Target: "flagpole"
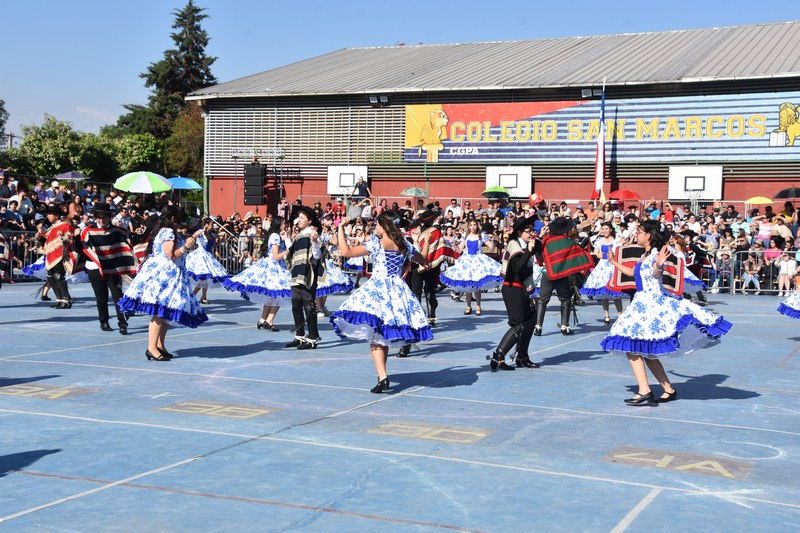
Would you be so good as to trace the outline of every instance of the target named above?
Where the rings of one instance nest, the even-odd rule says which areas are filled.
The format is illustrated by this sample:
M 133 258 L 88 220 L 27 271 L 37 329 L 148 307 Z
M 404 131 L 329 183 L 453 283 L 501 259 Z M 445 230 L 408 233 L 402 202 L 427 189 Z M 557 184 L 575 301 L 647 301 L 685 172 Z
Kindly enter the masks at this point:
M 605 138 L 605 91 L 606 79 L 605 75 L 602 82 L 601 103 L 601 111 L 597 139 L 595 169 L 595 181 L 594 190 L 592 194 L 592 199 L 595 200 L 599 199 L 603 191 L 603 184 L 605 176 L 605 150 L 604 146 Z

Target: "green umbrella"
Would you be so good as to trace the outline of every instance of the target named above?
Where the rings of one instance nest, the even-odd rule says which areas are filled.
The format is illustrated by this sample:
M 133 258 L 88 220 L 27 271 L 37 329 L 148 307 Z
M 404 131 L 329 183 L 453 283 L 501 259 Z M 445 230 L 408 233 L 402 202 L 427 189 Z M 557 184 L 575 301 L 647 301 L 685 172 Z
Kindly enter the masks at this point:
M 483 196 L 492 199 L 507 198 L 511 195 L 506 188 L 499 186 L 493 186 L 489 187 L 480 194 Z
M 149 194 L 170 191 L 173 185 L 164 177 L 158 174 L 147 171 L 135 171 L 127 174 L 117 179 L 114 184 L 115 188 L 123 191 L 135 193 Z
M 414 187 L 407 188 L 403 190 L 399 193 L 400 196 L 411 197 L 427 197 L 428 193 L 427 191 L 418 187 L 414 186 Z

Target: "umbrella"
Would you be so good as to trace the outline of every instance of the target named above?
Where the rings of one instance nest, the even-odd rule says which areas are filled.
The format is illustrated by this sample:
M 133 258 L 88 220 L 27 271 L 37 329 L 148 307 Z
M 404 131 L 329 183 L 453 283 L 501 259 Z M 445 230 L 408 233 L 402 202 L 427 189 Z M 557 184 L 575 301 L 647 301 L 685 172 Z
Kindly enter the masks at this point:
M 172 189 L 177 190 L 202 190 L 202 186 L 200 185 L 194 180 L 190 178 L 178 176 L 168 178 L 168 180 L 172 185 Z
M 80 172 L 76 171 L 71 171 L 56 175 L 53 179 L 60 181 L 74 181 L 89 180 L 90 178 L 84 174 Z
M 619 200 L 641 200 L 640 195 L 634 191 L 627 189 L 617 189 L 619 190 L 613 191 L 609 194 L 609 198 L 613 198 Z
M 800 198 L 800 188 L 792 186 L 792 187 L 782 190 L 775 194 L 773 198 L 780 199 Z
M 490 199 L 496 199 L 507 198 L 511 195 L 506 188 L 498 186 L 492 186 L 483 191 L 481 194 L 483 196 Z
M 745 200 L 746 204 L 769 205 L 773 204 L 772 200 L 766 197 L 762 196 L 755 196 Z
M 407 188 L 403 190 L 399 193 L 400 196 L 411 197 L 427 197 L 428 193 L 427 191 L 418 187 L 414 186 L 414 187 Z
M 138 171 L 129 173 L 117 179 L 114 183 L 114 187 L 123 191 L 135 193 L 149 194 L 153 193 L 164 192 L 171 190 L 172 184 L 167 179 L 160 175 L 152 172 L 144 171 Z

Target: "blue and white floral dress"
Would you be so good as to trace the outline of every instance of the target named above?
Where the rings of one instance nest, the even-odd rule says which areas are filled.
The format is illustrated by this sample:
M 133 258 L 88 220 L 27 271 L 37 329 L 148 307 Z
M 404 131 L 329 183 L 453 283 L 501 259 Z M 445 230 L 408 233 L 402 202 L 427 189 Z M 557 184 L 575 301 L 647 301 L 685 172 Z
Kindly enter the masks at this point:
M 407 344 L 430 340 L 433 338 L 426 313 L 401 276 L 406 253 L 397 251 L 385 251 L 377 237 L 374 236 L 363 243 L 372 256 L 373 269 L 371 278 L 352 294 L 328 319 L 338 336 L 359 340 L 365 340 L 372 344 L 387 346 L 394 344 Z
M 687 292 L 691 291 L 696 292 L 708 288 L 707 284 L 704 282 L 688 269 L 688 268 L 684 262 L 684 287 Z M 678 257 L 685 259 L 685 255 L 683 252 L 677 251 L 673 246 L 670 251 Z
M 791 318 L 800 319 L 800 292 L 794 290 L 788 298 L 781 303 L 778 308 L 778 312 Z
M 164 242 L 176 239 L 175 232 L 169 228 L 162 228 L 153 241 L 152 253 L 146 260 L 119 302 L 119 308 L 128 313 L 141 313 L 159 317 L 171 323 L 195 328 L 209 319 L 192 292 L 191 284 L 185 268 L 185 255 L 173 260 L 167 257 L 162 246 Z M 176 249 L 185 242 L 179 237 L 175 244 Z
M 354 287 L 354 283 L 348 274 L 334 264 L 330 258 L 325 258 L 325 267 L 323 275 L 319 278 L 317 286 L 316 297 L 322 297 L 337 293 L 347 293 Z M 321 244 L 327 246 L 332 235 L 325 233 L 319 236 Z
M 481 251 L 482 240 L 467 238 L 465 251 L 456 262 L 440 275 L 440 279 L 443 284 L 463 292 L 473 292 L 498 286 L 502 283 L 503 278 L 500 274 L 501 264 L 485 255 Z
M 653 249 L 650 255 L 636 265 L 635 272 L 637 291 L 631 303 L 612 326 L 608 334 L 601 342 L 602 348 L 610 352 L 623 353 L 629 352 L 636 353 L 648 358 L 682 355 L 689 353 L 720 337 L 729 331 L 733 324 L 689 301 L 666 292 L 662 287 L 660 279 L 653 278 L 653 269 L 658 251 Z
M 619 246 L 618 240 L 608 244 L 602 244 L 599 238 L 595 246 L 595 250 L 601 254 L 601 258 L 585 281 L 584 285 L 580 290 L 581 295 L 592 297 L 599 300 L 608 299 L 616 299 L 621 298 L 625 295 L 620 292 L 610 290 L 606 287 L 613 274 L 614 268 L 608 259 L 609 254 L 613 254 L 615 249 Z
M 219 286 L 223 280 L 227 279 L 231 276 L 226 270 L 207 249 L 208 245 L 208 240 L 205 234 L 201 234 L 197 239 L 198 246 L 186 256 L 186 268 L 188 274 L 193 281 L 194 287 L 200 287 Z
M 45 267 L 45 256 L 41 255 L 37 261 L 27 266 L 23 267 L 22 271 L 26 276 L 36 278 L 46 282 L 47 278 L 47 271 Z M 69 283 L 89 283 L 87 271 L 83 270 L 75 274 L 67 273 L 64 279 Z
M 286 251 L 286 245 L 278 233 L 272 233 L 268 239 L 267 248 L 264 256 L 245 270 L 238 274 L 221 282 L 228 291 L 239 292 L 244 299 L 257 303 L 269 306 L 278 306 L 286 304 L 291 298 L 290 274 L 283 259 L 275 261 L 272 256 L 272 249 L 274 245 L 278 245 L 280 253 Z

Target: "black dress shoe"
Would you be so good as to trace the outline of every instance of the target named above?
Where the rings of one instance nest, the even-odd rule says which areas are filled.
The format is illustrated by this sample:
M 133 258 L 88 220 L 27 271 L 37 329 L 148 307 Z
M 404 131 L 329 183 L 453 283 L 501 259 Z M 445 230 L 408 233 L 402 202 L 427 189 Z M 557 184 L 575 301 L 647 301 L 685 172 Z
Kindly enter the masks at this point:
M 656 403 L 665 403 L 673 401 L 677 399 L 677 391 L 673 389 L 673 392 L 669 393 L 663 393 L 667 396 L 666 397 L 663 395 L 656 399 L 655 400 Z
M 123 326 L 119 326 L 119 333 L 122 335 L 128 335 L 127 325 Z
M 511 371 L 515 370 L 515 368 L 505 363 L 504 357 L 500 353 L 496 353 L 491 356 L 487 356 L 490 362 L 490 368 L 492 372 L 499 370 L 507 371 Z
M 569 336 L 567 335 L 572 335 L 574 332 L 568 327 L 570 326 L 561 326 L 560 330 L 562 335 Z
M 538 336 L 542 336 L 542 328 L 540 325 L 536 325 L 534 326 L 533 335 Z
M 388 391 L 390 385 L 389 382 L 388 376 L 383 379 L 378 381 L 377 385 L 370 390 L 371 393 L 376 393 L 376 394 L 380 393 L 384 391 Z
M 101 322 L 100 327 L 101 330 L 104 331 L 112 331 L 112 329 L 110 326 L 107 322 Z
M 297 347 L 298 350 L 315 349 L 316 349 L 317 345 L 317 341 L 312 341 L 306 340 L 302 342 Z
M 624 400 L 625 403 L 629 405 L 639 405 L 645 403 L 654 403 L 654 395 L 651 391 L 644 395 L 637 393 L 634 397 Z
M 517 357 L 515 363 L 516 367 L 521 368 L 527 368 L 536 369 L 540 368 L 540 365 L 533 362 L 527 357 Z
M 157 348 L 157 349 L 161 356 L 170 359 L 174 357 L 174 355 L 164 349 L 160 348 Z
M 399 350 L 397 356 L 399 358 L 404 358 L 409 357 L 410 352 L 411 348 L 411 345 L 403 345 Z
M 298 338 L 295 338 L 294 340 L 286 344 L 285 347 L 290 348 L 296 348 L 300 346 L 302 344 L 303 340 Z
M 270 325 L 267 321 L 262 327 L 267 330 L 274 332 L 276 332 L 280 331 L 280 329 L 271 324 Z

